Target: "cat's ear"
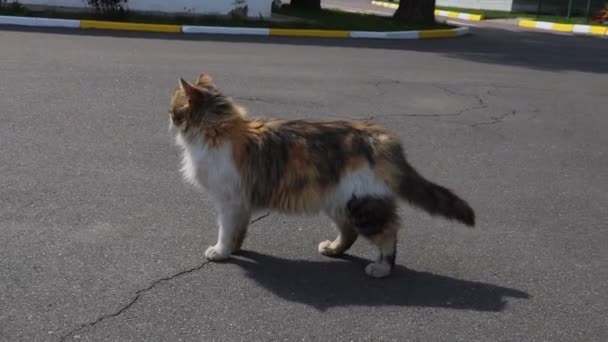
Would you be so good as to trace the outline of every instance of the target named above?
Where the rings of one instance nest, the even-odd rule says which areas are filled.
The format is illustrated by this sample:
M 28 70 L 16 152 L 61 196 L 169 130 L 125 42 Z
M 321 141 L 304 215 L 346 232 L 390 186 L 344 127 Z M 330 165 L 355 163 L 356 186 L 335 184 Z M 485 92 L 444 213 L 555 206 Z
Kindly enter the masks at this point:
M 197 103 L 202 99 L 203 95 L 201 91 L 190 83 L 182 78 L 181 79 L 180 77 L 179 82 L 180 87 L 186 96 L 190 105 Z
M 197 84 L 209 85 L 213 85 L 213 80 L 210 75 L 202 73 L 199 77 L 197 81 Z

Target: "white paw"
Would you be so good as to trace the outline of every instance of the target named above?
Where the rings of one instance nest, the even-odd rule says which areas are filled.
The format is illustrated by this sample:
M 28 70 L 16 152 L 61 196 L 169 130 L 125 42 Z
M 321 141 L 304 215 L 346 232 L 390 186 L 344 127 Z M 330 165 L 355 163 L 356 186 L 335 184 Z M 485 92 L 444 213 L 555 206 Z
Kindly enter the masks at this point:
M 331 247 L 330 247 L 332 242 L 328 240 L 327 240 L 320 243 L 319 244 L 318 249 L 320 254 L 326 255 L 329 253 L 331 253 Z
M 391 272 L 391 268 L 390 265 L 386 264 L 376 263 L 371 263 L 365 267 L 365 271 L 368 276 L 376 278 L 380 278 L 388 276 Z
M 216 246 L 209 246 L 205 253 L 205 256 L 208 260 L 215 261 L 227 259 L 229 257 L 230 253 L 226 251 L 222 251 L 221 249 Z
M 327 240 L 320 243 L 318 249 L 319 247 L 319 253 L 323 255 L 332 257 L 337 256 L 342 253 L 336 251 L 336 250 L 332 245 L 332 241 Z

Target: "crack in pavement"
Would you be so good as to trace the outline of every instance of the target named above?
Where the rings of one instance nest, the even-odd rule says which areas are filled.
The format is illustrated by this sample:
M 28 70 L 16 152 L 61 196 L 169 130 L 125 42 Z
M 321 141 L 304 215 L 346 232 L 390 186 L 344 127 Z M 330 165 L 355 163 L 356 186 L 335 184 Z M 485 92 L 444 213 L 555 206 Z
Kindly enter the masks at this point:
M 269 99 L 256 96 L 236 96 L 232 98 L 235 100 L 252 102 L 256 102 L 268 104 L 281 105 L 289 105 L 293 104 L 293 102 L 289 102 L 283 101 L 279 99 Z M 316 108 L 321 107 L 323 105 L 317 102 L 310 101 L 308 102 L 303 102 L 305 105 Z
M 135 296 L 125 305 L 115 312 L 101 316 L 93 321 L 82 324 L 63 335 L 60 339 L 61 342 L 65 341 L 70 337 L 76 335 L 76 333 L 84 331 L 107 319 L 119 316 L 128 310 L 146 293 L 151 290 L 157 285 L 162 282 L 169 281 L 179 277 L 183 275 L 192 273 L 201 270 L 211 262 L 207 260 L 197 266 L 184 270 L 172 275 L 155 280 L 148 286 L 135 292 Z M 253 224 L 269 216 L 272 213 L 268 212 L 249 222 Z
M 430 86 L 434 87 L 449 95 L 473 98 L 476 102 L 476 104 L 462 109 L 452 113 L 440 113 L 432 114 L 410 113 L 386 114 L 382 114 L 359 117 L 341 117 L 339 118 L 350 120 L 372 121 L 381 118 L 404 117 L 427 117 L 431 118 L 438 117 L 448 117 L 459 116 L 470 111 L 487 109 L 489 106 L 482 96 L 475 94 L 470 94 L 459 92 L 444 86 L 431 84 Z M 379 97 L 389 91 L 382 88 L 385 86 L 397 86 L 404 83 L 398 80 L 384 80 L 380 81 L 365 82 L 377 89 Z M 467 125 L 474 128 L 485 125 L 493 125 L 502 122 L 506 117 L 517 114 L 517 110 L 513 110 L 497 117 L 490 117 L 490 121 L 479 122 Z M 258 97 L 236 97 L 239 99 L 250 101 L 257 101 L 272 104 L 285 104 L 280 101 L 263 99 Z M 492 95 L 489 88 L 485 95 Z
M 442 117 L 459 116 L 465 113 L 476 110 L 485 109 L 489 106 L 479 97 L 475 96 L 479 99 L 479 104 L 474 106 L 468 107 L 453 113 L 424 114 L 414 113 L 385 114 L 375 115 L 370 116 L 361 118 L 358 120 L 370 121 L 378 118 L 397 117 Z
M 376 96 L 383 96 L 387 94 L 389 92 L 390 88 L 386 89 L 387 88 L 383 88 L 383 86 L 389 86 L 401 85 L 402 83 L 401 81 L 397 80 L 381 80 L 379 81 L 371 81 L 365 82 L 365 84 L 373 86 L 376 90 L 377 92 Z
M 380 118 L 401 117 L 446 117 L 459 116 L 470 111 L 487 109 L 489 106 L 482 96 L 475 94 L 461 93 L 463 92 L 456 91 L 444 86 L 432 84 L 426 84 L 430 86 L 438 89 L 449 95 L 471 98 L 475 99 L 475 104 L 452 113 L 423 114 L 419 113 L 382 114 L 359 117 L 335 117 L 339 119 L 370 121 Z M 386 86 L 398 86 L 404 83 L 398 80 L 382 80 L 380 81 L 373 81 L 365 82 L 365 84 L 373 86 L 378 92 L 377 96 L 381 96 L 387 93 L 389 89 L 382 89 Z M 248 101 L 254 101 L 271 104 L 288 104 L 277 100 L 271 100 L 249 95 L 248 97 L 234 97 L 237 99 Z M 486 95 L 491 95 L 491 90 L 487 89 Z
M 356 120 L 370 121 L 378 118 L 397 117 L 442 117 L 459 116 L 465 113 L 476 110 L 486 109 L 490 106 L 487 103 L 480 95 L 472 94 L 461 93 L 442 86 L 436 85 L 432 85 L 432 86 L 441 90 L 446 93 L 451 95 L 455 95 L 465 97 L 471 97 L 476 100 L 476 104 L 462 109 L 458 111 L 451 113 L 424 114 L 416 113 L 383 114 L 367 116 Z
M 260 216 L 253 220 L 249 223 L 250 225 L 255 223 L 269 216 L 270 216 L 271 212 L 267 212 L 267 213 Z
M 281 102 L 276 100 L 271 100 L 265 99 L 255 96 L 240 97 L 236 96 L 238 97 L 234 97 L 234 99 L 239 100 L 255 102 L 259 102 L 271 104 L 285 104 Z
M 64 341 L 68 338 L 76 333 L 91 327 L 109 318 L 116 317 L 120 315 L 129 309 L 140 299 L 142 295 L 154 288 L 157 284 L 162 283 L 160 282 L 171 280 L 185 274 L 191 273 L 199 270 L 206 266 L 210 261 L 206 261 L 201 264 L 192 268 L 179 272 L 173 275 L 156 280 L 152 284 L 145 288 L 140 290 L 136 291 L 135 296 L 132 300 L 122 307 L 117 311 L 113 313 L 104 315 L 98 318 L 94 321 L 82 324 L 78 327 L 70 331 L 61 337 L 60 341 Z
M 490 117 L 491 121 L 487 121 L 475 123 L 470 125 L 470 127 L 474 127 L 473 128 L 485 125 L 492 125 L 503 122 L 503 121 L 506 117 L 516 115 L 518 111 L 514 110 L 512 110 L 508 112 L 499 116 L 494 117 Z

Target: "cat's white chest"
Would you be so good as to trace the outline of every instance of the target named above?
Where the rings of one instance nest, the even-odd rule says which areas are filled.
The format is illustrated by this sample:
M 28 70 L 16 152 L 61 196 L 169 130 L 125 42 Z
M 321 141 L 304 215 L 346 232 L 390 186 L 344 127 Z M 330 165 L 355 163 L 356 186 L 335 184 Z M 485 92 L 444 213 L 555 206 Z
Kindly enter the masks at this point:
M 238 173 L 231 154 L 231 148 L 230 144 L 224 144 L 219 147 L 209 147 L 203 144 L 192 144 L 186 145 L 177 140 L 184 149 L 181 169 L 184 179 L 196 186 L 201 186 L 211 193 L 215 198 L 229 200 L 238 195 L 240 180 Z

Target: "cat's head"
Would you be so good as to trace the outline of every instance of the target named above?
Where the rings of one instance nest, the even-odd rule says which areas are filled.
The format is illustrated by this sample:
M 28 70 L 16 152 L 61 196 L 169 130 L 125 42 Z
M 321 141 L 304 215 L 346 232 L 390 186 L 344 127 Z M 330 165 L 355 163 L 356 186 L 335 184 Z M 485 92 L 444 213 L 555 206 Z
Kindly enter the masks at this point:
M 244 115 L 244 110 L 240 107 L 233 103 L 231 99 L 222 94 L 213 82 L 210 76 L 206 74 L 201 74 L 195 84 L 190 83 L 182 78 L 179 79 L 178 86 L 175 90 L 171 102 L 171 107 L 169 111 L 169 115 L 172 125 L 178 130 L 182 132 L 199 128 L 206 125 L 211 125 L 240 118 Z

